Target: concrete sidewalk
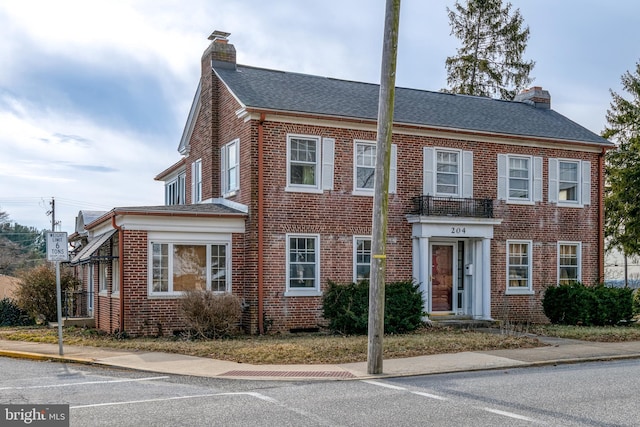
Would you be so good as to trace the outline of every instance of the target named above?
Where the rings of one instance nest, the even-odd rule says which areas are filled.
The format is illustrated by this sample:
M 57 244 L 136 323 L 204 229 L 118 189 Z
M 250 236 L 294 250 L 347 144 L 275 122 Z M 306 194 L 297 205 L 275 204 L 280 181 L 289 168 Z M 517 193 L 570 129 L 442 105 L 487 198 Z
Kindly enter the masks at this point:
M 59 356 L 59 344 L 50 344 L 0 340 L 0 356 L 10 357 L 101 365 L 159 373 L 218 378 L 285 380 L 333 379 L 340 380 L 393 377 L 519 367 L 540 365 L 602 360 L 640 358 L 640 342 L 602 343 L 539 337 L 547 346 L 537 348 L 454 353 L 385 360 L 383 364 L 383 375 L 368 375 L 366 362 L 325 365 L 255 365 L 168 353 L 115 350 L 102 348 L 64 345 L 64 356 Z

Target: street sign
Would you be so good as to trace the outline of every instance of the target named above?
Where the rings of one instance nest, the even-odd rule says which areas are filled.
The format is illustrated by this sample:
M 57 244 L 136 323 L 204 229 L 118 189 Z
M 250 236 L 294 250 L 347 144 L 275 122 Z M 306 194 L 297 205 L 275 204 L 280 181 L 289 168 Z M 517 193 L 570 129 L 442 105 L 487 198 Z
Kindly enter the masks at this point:
M 68 252 L 68 241 L 66 232 L 47 232 L 47 261 L 68 261 L 69 257 Z

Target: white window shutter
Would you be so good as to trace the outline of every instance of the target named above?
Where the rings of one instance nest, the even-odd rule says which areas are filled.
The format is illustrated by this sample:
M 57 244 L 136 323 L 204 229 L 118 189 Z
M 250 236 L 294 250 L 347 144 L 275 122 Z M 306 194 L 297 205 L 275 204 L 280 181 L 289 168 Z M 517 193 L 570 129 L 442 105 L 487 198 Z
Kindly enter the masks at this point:
M 434 163 L 434 149 L 430 147 L 423 147 L 423 195 L 434 195 L 435 193 Z
M 390 156 L 391 154 L 390 165 L 389 188 L 389 193 L 393 194 L 397 193 L 397 144 L 392 144 L 391 149 Z
M 322 138 L 322 190 L 333 190 L 334 172 L 334 163 L 335 139 L 331 138 Z
M 194 204 L 197 202 L 196 197 L 196 162 L 191 163 L 191 203 Z
M 548 174 L 549 178 L 548 193 L 548 201 L 551 203 L 558 203 L 558 194 L 559 190 L 558 185 L 558 159 L 550 158 L 548 164 Z
M 226 150 L 226 146 L 223 146 L 220 151 L 220 162 L 221 166 L 220 171 L 220 183 L 221 187 L 220 190 L 222 197 L 227 191 L 227 178 L 226 180 L 227 175 Z
M 581 161 L 582 183 L 582 205 L 591 205 L 591 163 L 588 161 Z
M 497 172 L 498 176 L 497 189 L 497 198 L 501 200 L 507 200 L 508 189 L 507 168 L 507 155 L 502 154 L 498 154 L 497 159 Z
M 463 151 L 463 156 L 462 169 L 463 173 L 462 186 L 462 198 L 473 198 L 473 151 Z
M 239 148 L 240 142 L 238 139 L 237 141 L 234 145 L 236 162 L 234 171 L 235 175 L 235 183 L 236 187 L 233 189 L 236 190 L 240 189 L 240 152 Z
M 543 200 L 543 191 L 542 187 L 543 183 L 543 161 L 542 157 L 533 157 L 533 201 L 538 202 Z

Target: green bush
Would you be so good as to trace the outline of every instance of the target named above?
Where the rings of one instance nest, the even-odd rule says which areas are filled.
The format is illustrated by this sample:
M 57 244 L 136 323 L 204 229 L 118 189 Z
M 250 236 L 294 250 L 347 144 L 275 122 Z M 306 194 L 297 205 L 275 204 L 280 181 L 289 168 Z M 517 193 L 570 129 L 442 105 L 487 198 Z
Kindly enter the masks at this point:
M 547 287 L 542 302 L 544 312 L 551 322 L 555 324 L 595 326 L 614 325 L 624 322 L 628 322 L 633 316 L 633 299 L 632 290 L 627 288 L 612 288 L 599 285 L 588 287 L 581 283 L 575 281 L 574 283 Z
M 369 283 L 365 281 L 359 283 L 339 284 L 329 281 L 328 287 L 323 298 L 323 310 L 324 316 L 329 322 L 329 328 L 333 331 L 345 334 L 366 334 L 368 329 L 369 289 Z M 417 329 L 422 323 L 422 295 L 417 284 L 408 281 L 385 284 L 385 302 L 384 331 L 388 334 L 408 332 Z
M 25 326 L 32 325 L 34 322 L 26 312 L 18 307 L 14 300 L 7 298 L 0 300 L 0 326 Z
M 639 315 L 640 313 L 640 287 L 633 292 L 633 311 L 634 315 Z
M 31 269 L 23 271 L 19 274 L 21 282 L 16 291 L 16 297 L 17 305 L 35 319 L 39 318 L 45 321 L 56 321 L 57 317 L 56 276 L 55 269 L 47 265 L 42 265 Z M 81 284 L 73 275 L 71 269 L 61 268 L 60 276 L 61 292 L 71 291 L 80 289 Z

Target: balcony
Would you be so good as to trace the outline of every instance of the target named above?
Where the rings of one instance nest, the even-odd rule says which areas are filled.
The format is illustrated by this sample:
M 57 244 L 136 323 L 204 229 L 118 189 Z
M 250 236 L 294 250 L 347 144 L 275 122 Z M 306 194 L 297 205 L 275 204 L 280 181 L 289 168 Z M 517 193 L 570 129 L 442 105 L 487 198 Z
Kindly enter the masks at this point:
M 414 215 L 427 216 L 471 217 L 478 218 L 493 218 L 493 199 L 487 199 L 457 198 L 426 196 L 418 196 L 413 198 L 413 208 L 410 213 Z

